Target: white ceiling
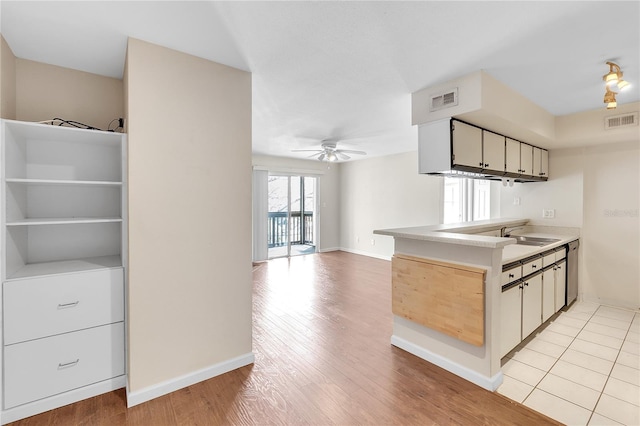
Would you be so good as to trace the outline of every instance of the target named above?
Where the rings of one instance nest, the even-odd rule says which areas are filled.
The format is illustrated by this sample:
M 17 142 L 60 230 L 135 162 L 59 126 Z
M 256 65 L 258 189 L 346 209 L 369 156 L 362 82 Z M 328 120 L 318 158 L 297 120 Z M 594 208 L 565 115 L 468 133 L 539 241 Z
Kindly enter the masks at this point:
M 17 57 L 115 77 L 122 78 L 127 36 L 137 38 L 252 72 L 253 78 L 253 153 L 299 157 L 290 150 L 315 148 L 325 138 L 352 139 L 339 143 L 338 148 L 364 150 L 372 156 L 416 150 L 418 132 L 411 126 L 410 93 L 482 69 L 556 116 L 602 108 L 603 88 L 601 76 L 608 71 L 605 61 L 612 60 L 619 64 L 633 87 L 617 97 L 621 104 L 640 100 L 640 1 L 531 1 L 494 2 L 472 1 L 311 2 L 115 1 L 1 1 L 1 6 L 1 32 Z

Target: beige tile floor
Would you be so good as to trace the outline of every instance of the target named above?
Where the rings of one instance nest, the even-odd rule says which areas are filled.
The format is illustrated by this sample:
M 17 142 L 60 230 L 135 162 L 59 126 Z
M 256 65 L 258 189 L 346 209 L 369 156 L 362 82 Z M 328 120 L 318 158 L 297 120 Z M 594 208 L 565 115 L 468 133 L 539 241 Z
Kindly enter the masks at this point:
M 504 380 L 498 392 L 535 410 L 568 425 L 640 425 L 640 311 L 633 311 L 585 302 L 576 302 L 566 312 L 562 311 L 549 322 L 547 326 L 526 340 L 502 360 Z

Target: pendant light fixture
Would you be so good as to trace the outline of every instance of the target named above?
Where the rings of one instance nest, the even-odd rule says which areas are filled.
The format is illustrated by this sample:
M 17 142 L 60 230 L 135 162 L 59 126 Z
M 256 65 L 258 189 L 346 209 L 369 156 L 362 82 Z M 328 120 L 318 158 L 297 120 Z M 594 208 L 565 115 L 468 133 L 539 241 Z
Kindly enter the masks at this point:
M 608 73 L 603 76 L 603 80 L 605 81 L 605 88 L 606 90 L 603 102 L 607 104 L 606 109 L 615 109 L 617 106 L 616 95 L 619 93 L 613 90 L 626 90 L 630 85 L 627 81 L 623 80 L 623 73 L 618 65 L 612 62 L 606 62 L 610 69 Z

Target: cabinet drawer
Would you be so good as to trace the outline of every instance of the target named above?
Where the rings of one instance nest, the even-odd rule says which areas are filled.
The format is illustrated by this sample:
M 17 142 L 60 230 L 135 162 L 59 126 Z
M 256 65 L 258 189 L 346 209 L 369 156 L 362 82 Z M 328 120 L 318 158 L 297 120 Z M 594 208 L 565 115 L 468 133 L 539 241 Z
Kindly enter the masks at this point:
M 552 253 L 545 255 L 542 259 L 542 267 L 546 267 L 555 263 L 555 254 L 553 251 Z
M 566 258 L 566 248 L 564 247 L 560 247 L 562 248 L 558 248 L 555 253 L 555 261 L 557 262 L 561 260 L 562 259 Z
M 525 277 L 530 274 L 542 270 L 542 257 L 535 257 L 537 258 L 528 259 L 523 262 L 522 271 L 522 276 Z
M 4 408 L 6 409 L 111 378 L 124 374 L 124 327 L 123 322 L 8 346 L 4 347 Z
M 4 344 L 6 345 L 72 331 L 123 321 L 124 313 L 123 268 L 112 269 L 57 275 L 5 282 L 3 289 Z
M 511 269 L 503 271 L 502 273 L 501 284 L 503 286 L 509 283 L 517 280 L 521 278 L 522 276 L 522 266 L 518 266 Z

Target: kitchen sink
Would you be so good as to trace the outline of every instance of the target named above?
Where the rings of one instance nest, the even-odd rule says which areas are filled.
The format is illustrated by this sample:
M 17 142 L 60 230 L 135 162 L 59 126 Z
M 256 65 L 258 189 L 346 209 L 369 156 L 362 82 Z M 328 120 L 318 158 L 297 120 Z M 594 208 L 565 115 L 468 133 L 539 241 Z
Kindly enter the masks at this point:
M 541 247 L 550 244 L 560 241 L 559 239 L 546 238 L 538 237 L 534 237 L 514 235 L 509 237 L 516 239 L 516 243 L 520 245 L 537 246 Z

